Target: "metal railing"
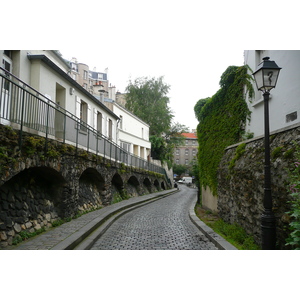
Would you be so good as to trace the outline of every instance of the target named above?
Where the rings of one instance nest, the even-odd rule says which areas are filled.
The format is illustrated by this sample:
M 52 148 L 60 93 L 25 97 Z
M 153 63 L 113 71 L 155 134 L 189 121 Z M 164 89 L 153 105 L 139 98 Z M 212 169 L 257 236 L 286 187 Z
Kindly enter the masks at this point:
M 80 148 L 96 154 L 113 161 L 123 163 L 126 165 L 159 173 L 165 175 L 168 182 L 169 182 L 165 169 L 148 161 L 126 151 L 98 131 L 45 96 L 9 72 L 0 67 L 0 123 L 6 125 L 17 126 L 20 131 L 20 136 L 19 143 L 21 148 L 22 144 L 22 138 L 23 132 L 32 132 L 34 129 L 36 134 L 46 137 L 46 148 L 48 139 L 54 139 L 69 144 L 74 145 L 76 149 Z

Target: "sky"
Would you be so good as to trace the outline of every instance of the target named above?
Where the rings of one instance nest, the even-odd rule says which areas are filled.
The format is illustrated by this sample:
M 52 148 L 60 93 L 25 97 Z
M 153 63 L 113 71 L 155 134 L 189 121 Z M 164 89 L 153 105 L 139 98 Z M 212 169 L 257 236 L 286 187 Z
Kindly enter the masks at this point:
M 91 0 L 85 2 L 52 0 L 52 5 L 47 6 L 46 15 L 43 9 L 32 18 L 27 18 L 21 27 L 16 27 L 17 39 L 10 37 L 14 43 L 28 45 L 27 49 L 38 49 L 59 50 L 66 59 L 76 57 L 78 61 L 89 65 L 90 69 L 96 67 L 96 71 L 103 71 L 108 68 L 109 80 L 120 92 L 124 92 L 129 80 L 133 81 L 139 77 L 164 77 L 164 83 L 170 85 L 169 105 L 174 114 L 173 121 L 187 126 L 191 129 L 195 129 L 198 123 L 194 114 L 194 107 L 198 100 L 214 95 L 218 91 L 220 77 L 227 67 L 233 65 L 239 66 L 244 64 L 244 49 L 271 49 L 274 41 L 286 42 L 288 46 L 292 39 L 288 38 L 282 26 L 274 21 L 268 26 L 256 21 L 260 14 L 258 8 L 263 6 L 262 0 L 253 0 L 251 6 L 241 6 L 242 1 L 232 0 L 225 1 L 173 0 L 111 0 L 107 1 Z M 294 10 L 285 9 L 280 3 L 265 1 L 268 5 L 272 5 L 272 15 L 278 13 L 282 18 L 286 14 L 292 23 L 299 18 Z M 39 0 L 19 1 L 20 17 L 23 18 L 23 11 L 31 7 L 39 7 Z M 18 16 L 14 13 L 14 19 L 18 21 Z M 288 29 L 298 28 L 295 24 Z M 280 26 L 281 31 L 275 29 Z M 10 22 L 10 27 L 15 25 Z M 21 34 L 26 32 L 31 34 Z M 263 30 L 264 34 L 259 33 Z

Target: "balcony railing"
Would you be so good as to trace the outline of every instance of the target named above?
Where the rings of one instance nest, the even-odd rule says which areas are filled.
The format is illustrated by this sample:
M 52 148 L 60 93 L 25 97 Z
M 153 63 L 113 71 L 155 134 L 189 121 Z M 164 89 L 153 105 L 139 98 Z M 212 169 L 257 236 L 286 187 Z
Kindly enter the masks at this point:
M 32 132 L 33 129 L 36 134 L 46 137 L 46 144 L 49 138 L 73 145 L 77 148 L 81 148 L 89 152 L 92 152 L 112 161 L 123 163 L 126 165 L 159 173 L 165 175 L 168 182 L 170 182 L 164 168 L 160 167 L 126 151 L 95 129 L 55 103 L 39 92 L 9 72 L 0 67 L 0 124 L 9 125 L 20 130 L 20 138 L 19 142 L 21 148 L 23 132 Z

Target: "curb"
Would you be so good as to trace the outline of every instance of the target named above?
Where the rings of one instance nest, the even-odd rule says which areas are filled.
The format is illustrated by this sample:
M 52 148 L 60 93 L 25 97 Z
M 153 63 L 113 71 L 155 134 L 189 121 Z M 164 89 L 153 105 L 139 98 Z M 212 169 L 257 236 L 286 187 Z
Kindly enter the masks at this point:
M 192 204 L 189 211 L 189 216 L 191 220 L 194 224 L 218 249 L 223 250 L 239 250 L 231 244 L 218 234 L 216 233 L 208 226 L 197 217 L 195 213 L 195 207 L 197 200 L 198 199 L 195 199 Z
M 124 203 L 124 205 L 101 216 L 96 218 L 84 226 L 80 229 L 69 236 L 64 240 L 60 242 L 49 250 L 81 250 L 90 249 L 95 241 L 108 229 L 115 220 L 127 212 L 163 198 L 179 191 L 173 189 L 166 193 L 160 193 L 154 196 L 152 193 L 150 198 L 142 200 L 138 202 L 129 204 Z

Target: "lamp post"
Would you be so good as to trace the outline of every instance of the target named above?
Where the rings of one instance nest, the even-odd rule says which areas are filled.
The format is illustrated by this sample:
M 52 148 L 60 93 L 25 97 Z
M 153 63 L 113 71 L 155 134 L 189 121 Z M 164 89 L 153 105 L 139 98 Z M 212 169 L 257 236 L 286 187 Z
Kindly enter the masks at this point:
M 258 65 L 258 69 L 253 73 L 257 87 L 257 89 L 263 92 L 264 104 L 264 137 L 265 155 L 264 178 L 264 202 L 263 200 L 264 210 L 261 219 L 262 241 L 262 250 L 275 250 L 276 242 L 276 219 L 272 209 L 271 181 L 270 158 L 269 124 L 269 100 L 270 90 L 276 86 L 277 80 L 279 75 L 280 69 L 274 61 L 269 61 L 270 57 L 265 57 L 262 62 Z

